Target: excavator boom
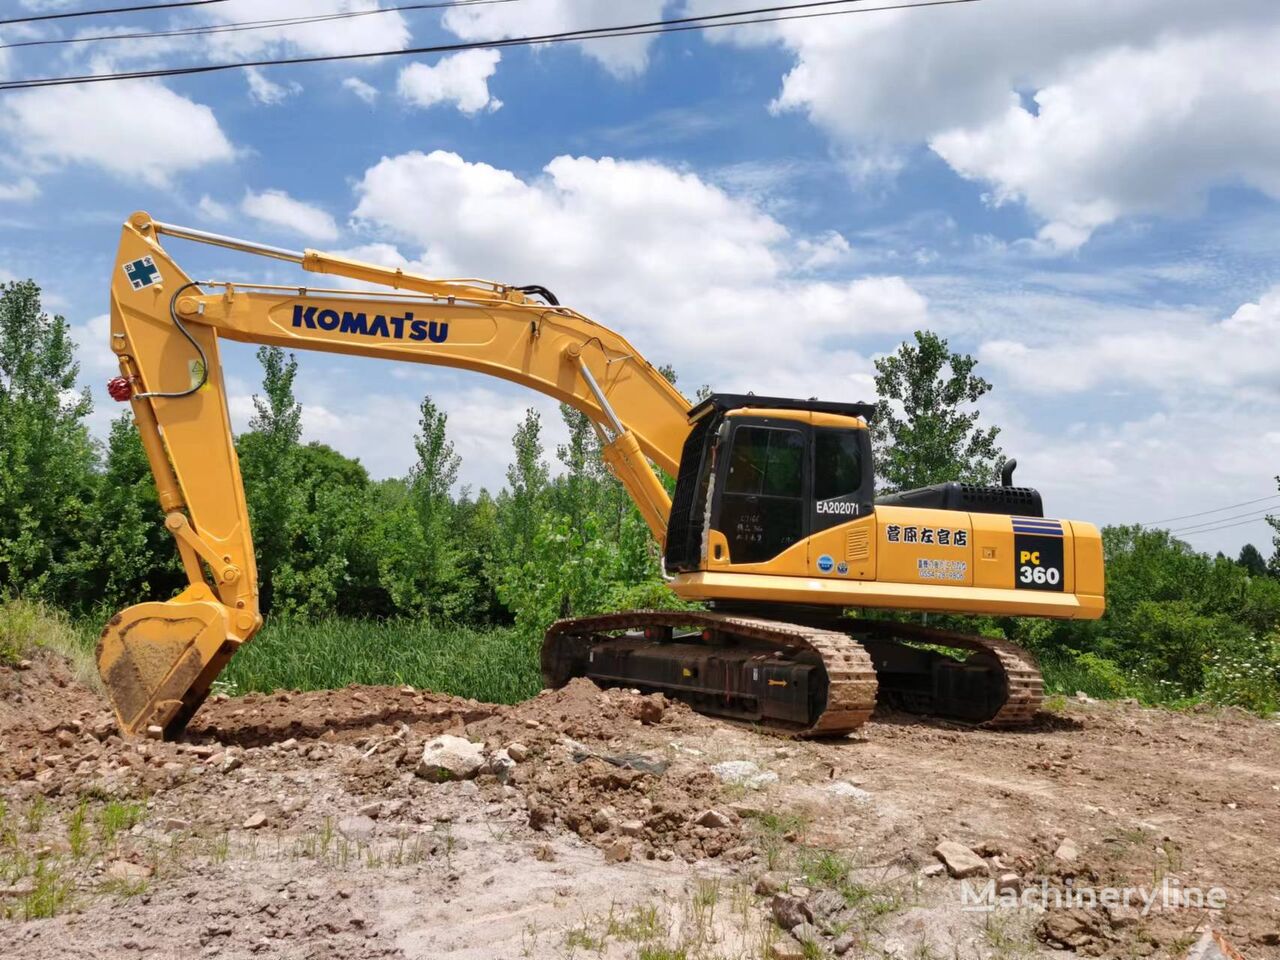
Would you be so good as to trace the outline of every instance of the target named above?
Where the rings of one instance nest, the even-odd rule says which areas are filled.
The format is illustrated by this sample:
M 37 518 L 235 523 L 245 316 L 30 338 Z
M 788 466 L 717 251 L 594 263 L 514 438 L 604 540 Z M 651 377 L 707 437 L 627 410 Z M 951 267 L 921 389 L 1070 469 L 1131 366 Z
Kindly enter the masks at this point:
M 1025 722 L 1039 701 L 1039 676 L 1029 658 L 1011 645 L 953 635 L 948 638 L 839 618 L 840 607 L 1091 618 L 1103 612 L 1101 541 L 1091 524 L 1043 519 L 1038 493 L 1022 488 L 931 488 L 876 502 L 866 405 L 716 394 L 694 407 L 619 334 L 562 305 L 547 289 L 471 279 L 438 280 L 320 252 L 286 250 L 159 222 L 140 211 L 124 223 L 111 290 L 111 345 L 121 372 L 108 386 L 115 400 L 129 400 L 189 585 L 169 601 L 140 603 L 113 617 L 101 634 L 97 661 L 123 731 L 175 737 L 182 730 L 229 659 L 261 626 L 258 580 L 246 503 L 228 413 L 219 347 L 221 339 L 454 367 L 495 376 L 546 394 L 583 412 L 597 430 L 603 456 L 661 545 L 676 594 L 714 606 L 705 612 L 613 614 L 557 623 L 548 634 L 541 662 L 549 685 L 577 676 L 672 693 L 702 709 L 807 735 L 845 732 L 863 722 L 879 699 L 976 721 Z M 191 279 L 160 244 L 163 235 L 293 263 L 305 270 L 374 285 L 374 291 Z M 909 645 L 941 645 L 972 652 L 961 662 Z M 677 478 L 673 502 L 656 470 Z
M 134 606 L 110 620 L 99 642 L 99 666 L 123 729 L 135 733 L 153 729 L 177 733 L 199 705 L 230 656 L 259 629 L 258 584 L 248 515 L 230 424 L 218 346 L 220 338 L 295 348 L 427 363 L 477 371 L 522 384 L 573 406 L 588 416 L 601 435 L 604 456 L 661 543 L 671 502 L 649 461 L 674 474 L 688 429 L 688 401 L 620 335 L 554 302 L 555 298 L 484 280 L 439 281 L 309 250 L 295 252 L 157 222 L 138 212 L 123 227 L 111 293 L 111 345 L 122 375 L 110 385 L 114 397 L 130 401 L 156 483 L 167 526 L 173 533 L 188 577 L 189 587 L 171 601 Z M 192 281 L 158 242 L 162 234 L 295 263 L 305 269 L 387 287 L 374 295 L 339 289 Z

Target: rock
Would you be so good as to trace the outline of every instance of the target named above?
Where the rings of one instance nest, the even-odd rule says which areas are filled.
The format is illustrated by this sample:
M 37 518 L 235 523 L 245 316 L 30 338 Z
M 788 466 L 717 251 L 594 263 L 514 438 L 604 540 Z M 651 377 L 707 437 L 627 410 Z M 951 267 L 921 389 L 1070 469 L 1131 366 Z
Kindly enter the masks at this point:
M 813 916 L 807 904 L 802 898 L 784 893 L 778 893 L 773 896 L 770 902 L 770 909 L 775 921 L 784 929 L 789 930 L 802 923 L 807 923 L 813 921 Z
M 518 764 L 526 761 L 529 754 L 529 750 L 527 746 L 519 742 L 513 742 L 506 747 L 506 752 L 512 761 Z
M 434 782 L 443 782 L 453 780 L 467 780 L 477 775 L 485 761 L 482 746 L 460 737 L 446 734 L 437 737 L 426 743 L 416 770 L 417 775 Z
M 1083 691 L 1076 691 L 1075 698 L 1078 702 L 1086 704 L 1091 704 L 1096 702 L 1096 700 Z
M 623 862 L 630 860 L 632 852 L 632 841 L 628 838 L 619 838 L 604 848 L 604 861 L 609 864 Z
M 1038 930 L 1042 937 L 1048 941 L 1073 949 L 1087 946 L 1096 939 L 1096 933 L 1091 924 L 1089 915 L 1083 910 L 1068 910 L 1066 911 L 1050 911 L 1040 923 Z
M 756 894 L 764 896 L 770 896 L 786 890 L 787 885 L 785 880 L 776 874 L 764 873 L 757 878 L 754 888 Z
M 666 706 L 665 699 L 661 694 L 643 697 L 638 697 L 629 704 L 629 712 L 632 718 L 646 725 L 658 724 L 664 717 Z
M 252 814 L 243 822 L 242 827 L 249 830 L 255 830 L 265 827 L 268 823 L 268 817 L 264 812 L 259 811 Z
M 823 938 L 821 933 L 815 925 L 802 922 L 794 927 L 790 932 L 793 937 L 802 944 L 817 946 L 823 944 Z
M 162 826 L 166 831 L 175 832 L 184 832 L 190 830 L 192 825 L 190 820 L 178 818 L 165 818 L 162 822 Z
M 367 843 L 373 838 L 376 828 L 374 820 L 367 816 L 358 815 L 344 818 L 338 821 L 337 828 L 339 833 L 348 840 L 358 843 Z
M 1056 859 L 1064 863 L 1073 863 L 1079 860 L 1080 854 L 1079 848 L 1075 842 L 1069 838 L 1062 841 L 1057 848 L 1054 855 Z
M 365 804 L 357 809 L 357 813 L 361 816 L 377 820 L 383 812 L 383 805 L 379 800 Z
M 832 944 L 832 950 L 837 955 L 843 955 L 849 951 L 854 945 L 856 941 L 853 935 L 849 933 L 845 933 L 837 937 Z
M 873 799 L 873 795 L 865 790 L 845 781 L 833 781 L 824 789 L 828 792 L 837 796 L 852 799 L 861 802 L 869 802 Z
M 1203 934 L 1187 953 L 1185 960 L 1240 960 L 1241 956 L 1226 940 L 1221 933 L 1210 928 L 1205 930 Z
M 545 862 L 553 862 L 557 859 L 554 850 L 550 844 L 541 844 L 534 849 L 534 859 Z
M 614 827 L 615 823 L 615 812 L 612 807 L 603 807 L 594 811 L 591 818 L 591 827 L 597 833 L 601 834 L 606 833 Z
M 221 769 L 224 774 L 229 773 L 243 766 L 243 760 L 238 754 L 227 753 L 222 762 Z
M 997 877 L 996 886 L 999 893 L 1020 893 L 1022 886 L 1022 881 L 1020 876 L 1015 872 L 1010 871 L 1002 873 Z
M 969 878 L 987 874 L 988 866 L 984 860 L 967 847 L 954 841 L 944 840 L 933 851 L 934 855 L 940 859 L 951 876 L 957 879 Z
M 56 740 L 60 747 L 68 748 L 74 745 L 76 739 L 74 735 L 70 730 L 64 729 L 57 730 Z
M 139 864 L 124 860 L 116 860 L 109 865 L 106 870 L 107 875 L 113 879 L 125 882 L 135 882 L 150 878 L 155 871 L 151 866 L 144 864 Z
M 697 825 L 708 827 L 714 829 L 721 829 L 729 827 L 732 822 L 728 816 L 715 810 L 709 809 L 697 815 L 694 821 Z
M 801 945 L 793 940 L 785 938 L 773 943 L 770 949 L 770 957 L 774 960 L 804 960 L 804 951 Z
M 504 783 L 508 781 L 515 766 L 515 762 L 510 756 L 506 749 L 496 751 L 490 756 L 483 767 L 483 772 L 495 776 L 500 782 Z
M 34 665 L 32 661 L 28 659 L 19 659 L 15 666 L 18 671 L 28 671 L 32 669 Z
M 555 812 L 552 807 L 544 805 L 537 805 L 529 807 L 528 820 L 530 828 L 534 830 L 543 830 L 555 822 Z
M 642 835 L 644 831 L 644 825 L 642 821 L 636 820 L 625 820 L 619 826 L 620 832 L 625 836 L 634 837 L 638 837 Z
M 755 762 L 743 760 L 732 760 L 710 766 L 711 772 L 724 782 L 744 786 L 750 789 L 758 789 L 778 781 L 778 775 L 771 771 L 762 771 Z
M 923 876 L 928 877 L 936 877 L 946 872 L 946 867 L 940 861 L 926 865 L 921 871 Z
M 1134 906 L 1118 905 L 1108 909 L 1108 916 L 1114 929 L 1123 929 L 1137 925 L 1141 919 L 1141 912 L 1139 908 Z
M 807 901 L 809 912 L 816 922 L 824 921 L 838 913 L 847 906 L 844 896 L 834 890 L 822 890 Z

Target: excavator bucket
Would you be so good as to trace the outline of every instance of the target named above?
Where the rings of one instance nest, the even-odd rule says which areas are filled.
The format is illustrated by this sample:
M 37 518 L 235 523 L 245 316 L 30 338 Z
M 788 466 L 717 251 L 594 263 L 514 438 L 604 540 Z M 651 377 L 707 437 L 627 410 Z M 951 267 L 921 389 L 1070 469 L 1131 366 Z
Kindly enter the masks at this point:
M 185 593 L 172 601 L 145 603 L 133 606 L 114 616 L 103 631 L 97 647 L 98 667 L 121 729 L 127 735 L 146 734 L 170 739 L 178 735 L 208 694 L 209 687 L 241 642 L 228 631 L 228 608 L 213 600 L 184 600 Z

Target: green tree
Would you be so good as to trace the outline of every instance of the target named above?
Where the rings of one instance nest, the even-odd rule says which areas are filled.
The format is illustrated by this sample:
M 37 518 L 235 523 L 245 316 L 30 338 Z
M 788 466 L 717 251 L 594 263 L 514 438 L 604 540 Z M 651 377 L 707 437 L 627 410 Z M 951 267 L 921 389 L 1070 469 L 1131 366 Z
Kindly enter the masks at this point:
M 454 620 L 467 613 L 473 586 L 459 561 L 464 552 L 451 493 L 461 462 L 447 436 L 447 416 L 428 396 L 420 404 L 419 432 L 414 441 L 418 458 L 404 484 L 389 482 L 382 486 L 383 531 L 379 538 L 379 564 L 381 580 L 398 612 Z
M 544 451 L 541 439 L 541 421 L 537 411 L 530 407 L 513 435 L 514 459 L 507 469 L 508 495 L 503 498 L 500 511 L 500 526 L 506 552 L 522 557 L 532 544 L 545 505 L 549 481 L 549 468 L 544 459 Z
M 875 360 L 875 384 L 879 401 L 871 426 L 877 445 L 877 471 L 885 491 L 901 490 L 952 480 L 980 483 L 994 482 L 1004 458 L 996 442 L 999 427 L 979 427 L 979 411 L 971 408 L 992 386 L 973 371 L 978 361 L 968 355 L 950 352 L 947 341 L 928 331 L 916 331 L 913 343 L 903 343 L 894 354 Z
M 1277 532 L 1273 538 L 1273 544 L 1275 551 L 1269 562 L 1269 568 L 1271 573 L 1280 578 L 1280 515 L 1268 515 L 1266 518 L 1269 525 Z M 1275 478 L 1279 488 L 1280 486 L 1280 474 Z
M 150 467 L 131 413 L 125 413 L 112 422 L 103 472 L 92 511 L 91 535 L 83 546 L 83 568 L 94 570 L 92 600 L 112 609 L 149 600 L 166 600 L 188 584 L 172 536 L 166 528 Z
M 1237 562 L 1241 566 L 1252 576 L 1264 576 L 1267 572 L 1267 564 L 1262 555 L 1251 542 L 1242 546 Z
M 82 551 L 77 549 L 87 535 L 96 480 L 93 470 L 96 452 L 84 422 L 92 408 L 88 392 L 74 391 L 79 370 L 67 321 L 42 311 L 39 286 L 30 280 L 6 284 L 0 290 L 0 590 L 45 597 L 71 606 L 87 595 Z
M 277 571 L 288 561 L 292 548 L 293 524 L 301 506 L 298 485 L 298 452 L 301 436 L 301 406 L 293 393 L 298 364 L 296 358 L 277 347 L 262 347 L 256 352 L 264 373 L 262 394 L 253 396 L 254 414 L 250 421 L 250 432 L 240 437 L 239 450 L 256 551 L 262 608 L 269 611 L 274 603 Z

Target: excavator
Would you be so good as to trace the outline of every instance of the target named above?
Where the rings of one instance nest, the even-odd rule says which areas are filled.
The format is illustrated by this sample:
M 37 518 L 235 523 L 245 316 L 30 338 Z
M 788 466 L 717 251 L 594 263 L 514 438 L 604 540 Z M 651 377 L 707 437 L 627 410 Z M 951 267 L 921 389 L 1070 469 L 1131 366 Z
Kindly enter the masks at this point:
M 841 736 L 860 727 L 879 704 L 898 710 L 998 728 L 1026 725 L 1042 700 L 1043 682 L 1033 657 L 1009 641 L 931 627 L 913 612 L 1095 620 L 1105 610 L 1103 555 L 1099 531 L 1090 523 L 1046 518 L 1038 491 L 1012 485 L 1012 463 L 997 487 L 950 482 L 876 498 L 868 404 L 715 393 L 693 405 L 620 335 L 562 304 L 545 286 L 434 278 L 312 250 L 292 251 L 153 220 L 139 211 L 124 223 L 110 289 L 110 345 L 121 371 L 107 386 L 112 399 L 129 403 L 189 585 L 171 599 L 132 605 L 109 620 L 97 645 L 97 663 L 123 733 L 178 738 L 230 659 L 262 626 L 254 546 L 229 416 L 219 339 L 439 365 L 483 373 L 534 389 L 582 411 L 595 427 L 604 461 L 633 500 L 660 548 L 667 584 L 690 609 L 625 611 L 560 620 L 549 627 L 540 653 L 543 679 L 553 689 L 575 678 L 666 694 L 703 712 L 790 737 Z M 330 288 L 189 278 L 159 241 L 164 236 L 285 262 L 348 282 Z M 675 479 L 672 495 L 657 471 Z

